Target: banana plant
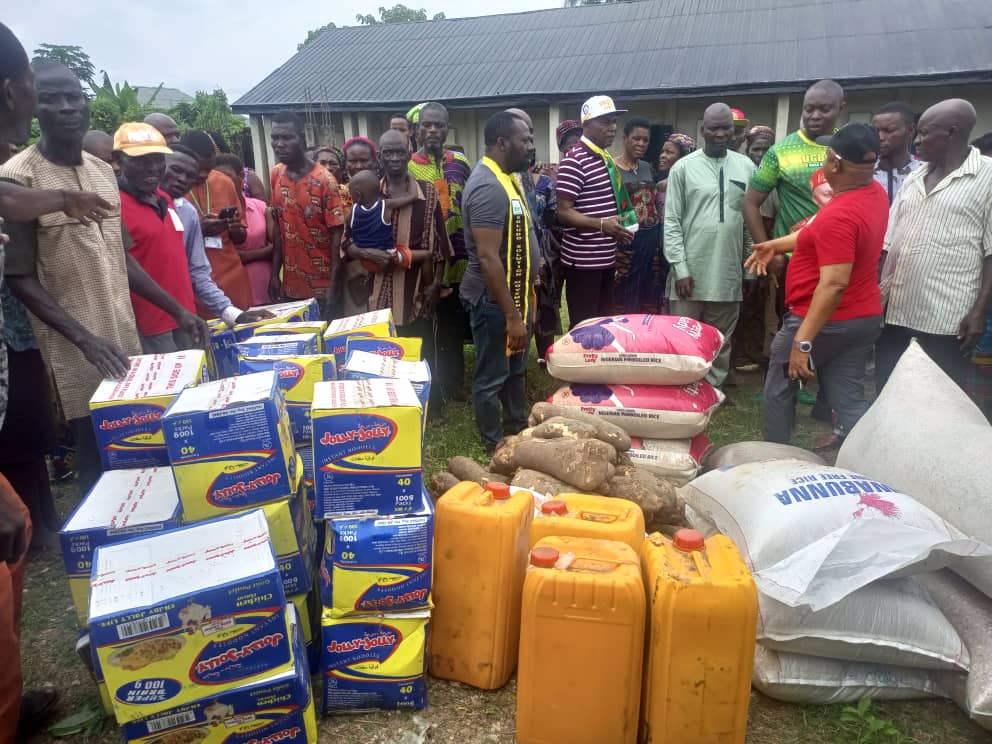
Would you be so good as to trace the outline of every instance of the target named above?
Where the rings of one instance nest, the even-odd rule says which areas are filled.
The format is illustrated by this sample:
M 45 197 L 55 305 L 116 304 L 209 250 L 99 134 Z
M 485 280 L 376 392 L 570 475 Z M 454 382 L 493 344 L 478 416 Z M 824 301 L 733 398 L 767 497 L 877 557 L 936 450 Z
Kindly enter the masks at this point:
M 94 94 L 91 104 L 91 124 L 93 128 L 102 130 L 112 134 L 122 123 L 142 120 L 154 107 L 154 100 L 163 86 L 159 85 L 148 102 L 143 105 L 139 100 L 137 90 L 126 82 L 113 84 L 105 70 L 101 70 L 103 78 L 102 84 L 94 88 Z

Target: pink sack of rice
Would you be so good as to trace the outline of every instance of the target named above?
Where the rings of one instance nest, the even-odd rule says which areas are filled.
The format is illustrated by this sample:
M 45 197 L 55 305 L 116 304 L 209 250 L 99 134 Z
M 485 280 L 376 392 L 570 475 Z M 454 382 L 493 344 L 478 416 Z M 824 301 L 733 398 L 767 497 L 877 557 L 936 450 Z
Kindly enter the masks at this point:
M 684 385 L 702 379 L 708 372 L 723 343 L 723 336 L 716 328 L 686 317 L 643 314 L 633 314 L 590 319 L 578 325 L 552 345 L 547 356 L 548 371 L 553 377 L 569 382 L 663 385 Z
M 560 388 L 548 399 L 551 403 L 572 408 L 580 412 L 597 415 L 619 426 L 632 436 L 654 439 L 685 439 L 693 437 L 704 430 L 712 413 L 724 399 L 723 394 L 704 380 L 683 386 L 631 385 L 574 383 Z

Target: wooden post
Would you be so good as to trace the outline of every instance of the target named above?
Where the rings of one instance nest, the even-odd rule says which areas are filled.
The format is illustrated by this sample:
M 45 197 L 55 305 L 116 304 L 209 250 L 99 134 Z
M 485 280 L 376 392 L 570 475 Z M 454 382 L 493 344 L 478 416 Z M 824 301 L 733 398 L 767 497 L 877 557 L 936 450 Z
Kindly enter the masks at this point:
M 775 128 L 775 133 L 776 141 L 782 140 L 789 134 L 790 128 L 789 118 L 790 110 L 790 94 L 780 94 L 777 98 Z
M 560 155 L 557 141 L 556 130 L 560 122 L 560 103 L 549 103 L 548 112 L 548 127 L 549 131 L 548 140 L 548 146 L 549 148 L 547 162 L 552 163 L 559 163 Z

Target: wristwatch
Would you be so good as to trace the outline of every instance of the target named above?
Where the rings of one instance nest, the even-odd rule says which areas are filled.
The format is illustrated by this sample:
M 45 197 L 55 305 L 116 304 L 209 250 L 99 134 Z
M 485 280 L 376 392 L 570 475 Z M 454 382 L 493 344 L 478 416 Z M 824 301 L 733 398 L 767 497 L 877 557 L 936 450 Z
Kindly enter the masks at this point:
M 796 345 L 800 352 L 808 354 L 812 352 L 813 348 L 813 345 L 811 341 L 794 341 L 795 346 Z

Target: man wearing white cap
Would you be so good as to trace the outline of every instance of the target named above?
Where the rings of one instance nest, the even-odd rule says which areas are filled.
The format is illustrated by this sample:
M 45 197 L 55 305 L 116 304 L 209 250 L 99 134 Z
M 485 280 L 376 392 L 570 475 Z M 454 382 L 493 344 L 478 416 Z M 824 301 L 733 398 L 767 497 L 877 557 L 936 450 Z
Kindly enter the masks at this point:
M 159 186 L 165 170 L 165 155 L 172 153 L 161 133 L 147 123 L 124 123 L 114 135 L 113 153 L 120 169 L 119 182 L 122 220 L 133 242 L 129 249 L 130 254 L 162 290 L 163 295 L 156 303 L 132 293 L 131 300 L 143 350 L 146 354 L 167 353 L 194 347 L 190 325 L 197 312 L 186 258 L 182 224 L 171 199 Z
M 618 170 L 608 149 L 613 143 L 617 132 L 617 115 L 626 111 L 617 109 L 611 97 L 600 95 L 587 100 L 581 108 L 582 138 L 565 156 L 559 165 L 556 189 L 559 219 L 564 226 L 561 260 L 564 267 L 566 298 L 571 326 L 590 318 L 606 315 L 611 312 L 617 243 L 626 245 L 632 241 L 637 227 L 637 219 Z

